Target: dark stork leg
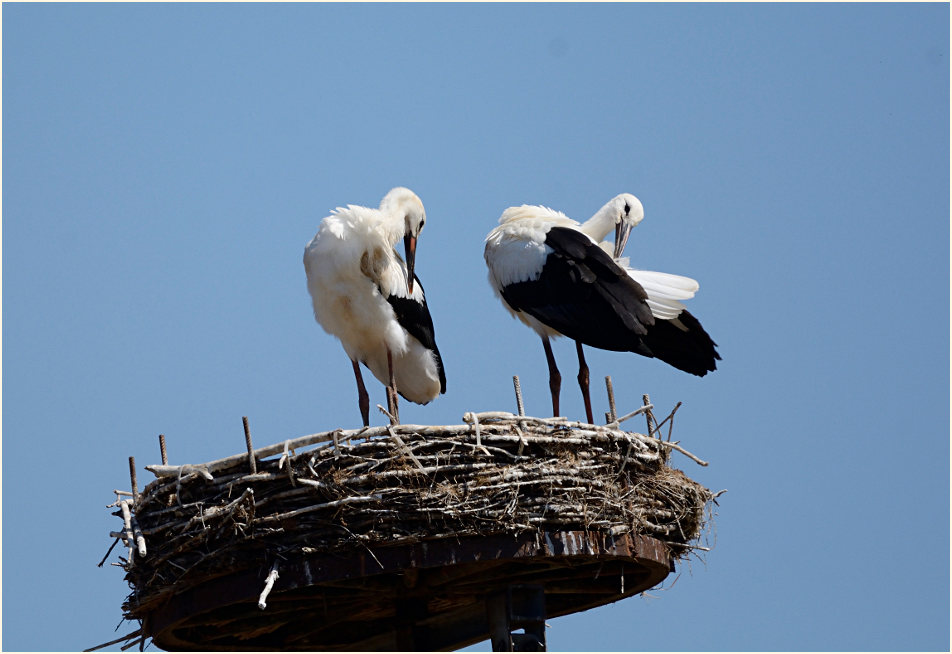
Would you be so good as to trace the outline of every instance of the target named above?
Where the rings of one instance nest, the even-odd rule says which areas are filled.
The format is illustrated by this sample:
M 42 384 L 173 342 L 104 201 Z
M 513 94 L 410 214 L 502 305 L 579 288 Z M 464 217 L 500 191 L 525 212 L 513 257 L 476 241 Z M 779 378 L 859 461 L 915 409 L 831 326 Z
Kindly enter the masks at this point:
M 352 364 L 357 384 L 359 405 L 364 427 L 369 427 L 369 396 L 364 384 L 360 370 L 358 361 L 352 359 Z
M 577 351 L 579 362 L 579 371 L 577 379 L 582 392 L 586 413 L 588 424 L 594 424 L 593 415 L 589 391 L 589 369 L 585 361 L 581 342 L 576 341 Z
M 561 383 L 561 376 L 556 364 L 548 336 L 543 336 L 542 341 L 549 369 L 549 384 L 552 398 L 553 416 L 559 416 L 559 398 Z
M 387 352 L 388 374 L 389 384 L 387 388 L 388 400 L 388 410 L 392 417 L 393 425 L 399 424 L 398 396 L 395 381 L 393 369 L 392 354 L 388 347 Z

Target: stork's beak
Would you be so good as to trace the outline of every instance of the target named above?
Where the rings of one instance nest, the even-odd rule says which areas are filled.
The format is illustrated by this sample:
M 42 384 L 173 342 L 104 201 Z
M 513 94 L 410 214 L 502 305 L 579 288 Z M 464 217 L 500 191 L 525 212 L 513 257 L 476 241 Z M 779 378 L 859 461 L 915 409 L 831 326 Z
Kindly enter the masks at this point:
M 631 225 L 623 220 L 617 223 L 615 229 L 615 240 L 613 258 L 617 259 L 621 257 L 624 250 L 631 231 Z
M 404 245 L 407 268 L 407 282 L 408 294 L 412 295 L 414 280 L 414 267 L 417 238 L 409 234 L 405 234 L 404 239 Z

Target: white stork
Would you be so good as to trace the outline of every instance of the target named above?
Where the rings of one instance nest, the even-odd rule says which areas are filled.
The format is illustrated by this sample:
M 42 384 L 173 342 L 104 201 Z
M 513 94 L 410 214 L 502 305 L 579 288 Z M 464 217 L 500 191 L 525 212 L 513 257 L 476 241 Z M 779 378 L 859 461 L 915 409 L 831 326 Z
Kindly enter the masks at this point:
M 579 362 L 578 378 L 589 423 L 593 422 L 589 388 L 589 372 L 584 357 L 582 344 L 613 351 L 628 351 L 659 359 L 681 370 L 700 376 L 716 369 L 715 360 L 720 359 L 713 342 L 697 320 L 684 307 L 680 300 L 691 298 L 699 285 L 690 278 L 629 268 L 626 259 L 619 259 L 632 228 L 644 218 L 643 205 L 631 194 L 619 194 L 582 225 L 559 212 L 540 206 L 511 207 L 502 213 L 500 224 L 487 235 L 484 256 L 488 267 L 490 284 L 509 312 L 540 335 L 549 367 L 549 381 L 554 415 L 558 415 L 561 379 L 550 344 L 550 337 L 565 335 L 575 340 Z M 614 229 L 615 245 L 600 242 Z
M 413 403 L 426 404 L 446 390 L 445 375 L 422 285 L 414 273 L 416 243 L 426 219 L 422 201 L 409 189 L 398 187 L 388 192 L 377 209 L 351 205 L 336 209 L 323 219 L 317 233 L 304 250 L 304 264 L 315 317 L 324 330 L 338 338 L 351 361 L 357 384 L 359 406 L 364 426 L 369 426 L 369 397 L 363 382 L 359 364 L 363 363 L 387 389 L 388 410 L 394 418 L 398 418 L 397 393 Z M 403 239 L 406 263 L 394 249 L 395 244 Z

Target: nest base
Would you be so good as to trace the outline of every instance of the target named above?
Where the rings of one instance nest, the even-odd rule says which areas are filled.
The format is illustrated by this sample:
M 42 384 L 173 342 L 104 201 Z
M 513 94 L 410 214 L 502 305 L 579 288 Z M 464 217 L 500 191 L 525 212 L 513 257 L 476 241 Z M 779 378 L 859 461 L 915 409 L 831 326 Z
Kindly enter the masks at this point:
M 281 573 L 268 598 L 266 611 L 259 610 L 257 590 L 268 569 L 267 564 L 211 580 L 170 599 L 163 607 L 153 612 L 146 627 L 158 647 L 169 650 L 348 650 L 352 651 L 411 650 L 455 650 L 491 637 L 486 602 L 490 596 L 516 584 L 531 583 L 544 586 L 546 618 L 552 618 L 614 602 L 656 586 L 674 569 L 668 547 L 652 537 L 630 534 L 613 537 L 601 533 L 581 531 L 542 531 L 524 533 L 430 540 L 376 547 L 338 555 L 312 554 L 281 562 Z
M 176 650 L 431 650 L 459 648 L 492 636 L 494 643 L 515 633 L 498 625 L 525 621 L 515 597 L 526 598 L 536 628 L 551 618 L 603 605 L 651 588 L 666 577 L 675 560 L 688 556 L 702 528 L 713 493 L 667 464 L 676 443 L 620 429 L 620 422 L 651 408 L 649 404 L 604 426 L 496 412 L 465 413 L 462 425 L 395 425 L 323 432 L 197 465 L 149 465 L 156 478 L 140 492 L 116 494 L 124 530 L 110 534 L 129 548 L 122 564 L 132 591 L 123 604 L 124 617 L 141 623 L 141 629 L 126 637 Z

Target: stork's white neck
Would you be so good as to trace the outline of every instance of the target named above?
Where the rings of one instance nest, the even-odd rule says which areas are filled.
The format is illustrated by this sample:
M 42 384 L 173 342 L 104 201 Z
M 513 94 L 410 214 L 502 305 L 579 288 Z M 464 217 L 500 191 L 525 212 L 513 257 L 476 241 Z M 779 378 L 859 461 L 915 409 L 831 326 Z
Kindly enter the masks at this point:
M 588 220 L 583 223 L 579 229 L 591 238 L 597 243 L 603 241 L 615 228 L 615 218 L 616 212 L 613 206 L 614 199 L 606 204 Z
M 380 221 L 379 228 L 381 233 L 389 245 L 392 247 L 403 239 L 406 228 L 403 215 L 394 211 L 392 213 L 381 209 L 380 214 Z

